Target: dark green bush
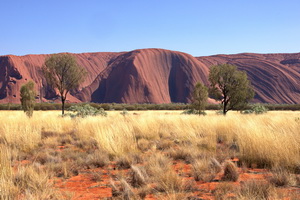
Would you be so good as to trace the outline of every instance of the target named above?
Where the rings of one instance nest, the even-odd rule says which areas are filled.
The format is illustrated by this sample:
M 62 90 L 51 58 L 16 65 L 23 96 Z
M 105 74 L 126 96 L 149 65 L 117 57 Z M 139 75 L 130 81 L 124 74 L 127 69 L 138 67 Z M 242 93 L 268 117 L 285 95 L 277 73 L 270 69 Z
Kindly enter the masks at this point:
M 203 116 L 207 115 L 207 113 L 203 111 L 199 112 L 198 110 L 193 109 L 189 109 L 184 111 L 180 114 L 185 114 L 190 115 L 194 114 L 195 115 L 205 115 Z
M 105 110 L 118 110 L 123 111 L 121 110 L 125 109 L 129 111 L 136 110 L 186 110 L 191 108 L 190 104 L 181 103 L 159 104 L 152 104 L 148 103 L 140 104 L 126 104 L 106 103 L 90 103 L 91 106 L 97 109 L 103 108 Z M 300 104 L 260 104 L 262 105 L 269 110 L 300 110 Z M 61 110 L 61 105 L 60 103 L 48 102 L 45 102 L 41 103 L 36 103 L 34 109 L 35 110 Z M 19 104 L 14 104 L 8 103 L 6 104 L 0 104 L 0 110 L 21 110 L 21 105 Z M 211 104 L 207 105 L 206 110 L 220 110 L 220 105 L 218 104 Z M 67 109 L 73 105 L 83 105 L 83 103 L 77 104 L 71 103 L 67 103 L 66 102 L 65 107 Z M 246 107 L 247 111 L 252 109 L 252 105 L 251 104 Z
M 93 107 L 88 104 L 84 104 L 86 105 L 75 105 L 68 108 L 68 112 L 69 111 L 73 112 L 71 113 L 66 114 L 72 117 L 79 117 L 96 116 L 98 115 L 103 116 L 107 116 L 107 114 L 104 110 L 103 108 L 98 109 Z
M 260 104 L 253 104 L 252 106 L 251 104 L 251 109 L 246 110 L 242 111 L 242 114 L 252 114 L 252 113 L 256 114 L 260 114 L 267 113 L 268 110 L 264 105 Z

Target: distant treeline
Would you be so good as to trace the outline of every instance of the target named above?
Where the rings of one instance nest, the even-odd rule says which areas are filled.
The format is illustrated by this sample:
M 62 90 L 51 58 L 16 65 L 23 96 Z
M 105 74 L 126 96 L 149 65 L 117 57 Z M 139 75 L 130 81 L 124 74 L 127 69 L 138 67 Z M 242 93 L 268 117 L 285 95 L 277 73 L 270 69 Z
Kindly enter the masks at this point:
M 96 103 L 90 103 L 90 105 L 96 108 L 102 108 L 105 110 L 123 110 L 125 109 L 129 111 L 132 110 L 186 110 L 191 108 L 190 104 L 179 103 L 163 104 L 128 104 L 108 103 L 104 103 L 100 104 Z M 263 105 L 270 110 L 300 110 L 300 104 L 261 104 Z M 61 104 L 59 103 L 36 103 L 34 109 L 35 110 L 61 110 Z M 21 104 L 12 104 L 9 103 L 5 104 L 0 104 L 0 110 L 21 110 Z M 211 104 L 207 105 L 206 110 L 220 110 L 220 105 L 216 104 Z M 75 103 L 66 103 L 65 107 L 66 107 L 67 110 L 70 106 L 75 105 Z M 76 105 L 85 104 L 83 103 L 79 103 Z M 249 109 L 252 105 L 250 103 L 249 108 L 245 109 Z

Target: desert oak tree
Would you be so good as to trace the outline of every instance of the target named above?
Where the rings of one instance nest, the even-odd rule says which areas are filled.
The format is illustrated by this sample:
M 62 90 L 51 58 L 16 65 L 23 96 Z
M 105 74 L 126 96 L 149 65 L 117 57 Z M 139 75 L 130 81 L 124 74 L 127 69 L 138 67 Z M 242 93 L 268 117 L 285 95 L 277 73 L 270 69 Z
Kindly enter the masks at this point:
M 209 74 L 210 87 L 209 92 L 212 97 L 217 100 L 221 101 L 222 107 L 222 111 L 224 115 L 230 110 L 235 109 L 240 110 L 244 108 L 247 104 L 249 100 L 251 100 L 254 96 L 254 91 L 251 86 L 246 73 L 243 71 L 239 71 L 236 66 L 228 64 L 221 64 L 219 65 L 211 66 Z
M 65 101 L 70 90 L 78 88 L 79 86 L 84 80 L 86 74 L 86 70 L 82 67 L 78 65 L 75 57 L 70 54 L 55 54 L 47 58 L 43 67 L 43 72 L 47 82 L 50 86 L 58 90 L 61 98 L 62 106 L 62 115 L 64 115 L 65 105 Z
M 34 82 L 32 81 L 30 81 L 25 84 L 21 86 L 20 91 L 20 99 L 22 107 L 22 108 L 28 117 L 31 117 L 33 113 L 35 102 L 36 93 L 34 89 Z
M 192 104 L 193 108 L 199 112 L 199 115 L 204 112 L 207 103 L 208 95 L 208 88 L 199 82 L 195 85 L 192 95 Z

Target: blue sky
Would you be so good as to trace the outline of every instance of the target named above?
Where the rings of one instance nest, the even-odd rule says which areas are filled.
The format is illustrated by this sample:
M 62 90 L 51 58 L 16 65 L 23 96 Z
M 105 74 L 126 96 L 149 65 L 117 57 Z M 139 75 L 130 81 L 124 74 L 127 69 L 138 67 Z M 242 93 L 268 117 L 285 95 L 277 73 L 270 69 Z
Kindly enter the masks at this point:
M 230 54 L 246 52 L 263 53 L 287 53 L 300 52 L 300 0 L 294 0 L 184 0 L 61 0 L 0 0 L 0 55 L 13 54 L 17 55 L 68 52 L 76 53 L 89 52 L 111 52 L 128 51 L 143 48 L 161 48 L 185 52 L 197 56 L 203 56 L 217 54 Z

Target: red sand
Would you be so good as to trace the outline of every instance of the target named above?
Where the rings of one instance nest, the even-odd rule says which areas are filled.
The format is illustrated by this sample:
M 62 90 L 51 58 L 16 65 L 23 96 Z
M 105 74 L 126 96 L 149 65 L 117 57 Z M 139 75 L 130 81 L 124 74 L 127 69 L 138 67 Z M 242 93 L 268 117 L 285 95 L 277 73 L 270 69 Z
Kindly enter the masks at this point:
M 111 197 L 113 191 L 109 187 L 109 179 L 111 178 L 106 175 L 102 176 L 102 180 L 97 183 L 91 180 L 91 175 L 87 173 L 84 173 L 66 180 L 59 179 L 55 185 L 63 191 L 73 192 L 74 194 L 73 200 L 77 200 L 100 199 Z M 197 181 L 195 187 L 199 190 L 193 195 L 204 200 L 211 200 L 215 199 L 213 192 L 219 184 L 224 183 L 220 180 L 222 176 L 222 172 L 220 172 L 212 182 L 204 183 L 206 182 Z M 239 168 L 240 174 L 238 181 L 234 182 L 226 182 L 237 187 L 243 182 L 252 179 L 261 180 L 265 180 L 267 176 L 270 176 L 270 174 L 267 170 L 263 169 L 248 169 L 246 173 L 244 173 Z M 189 180 L 194 180 L 190 176 L 191 172 L 190 169 L 191 169 L 190 165 L 185 164 L 179 161 L 175 162 L 173 166 L 175 171 L 181 175 L 184 179 Z M 277 189 L 284 193 L 289 194 L 289 192 L 300 192 L 300 188 L 281 188 Z M 148 194 L 145 199 L 147 200 L 151 200 L 160 199 L 154 194 Z M 100 170 L 102 173 L 107 174 L 107 170 L 96 169 L 96 171 Z M 234 196 L 234 194 L 227 194 L 230 196 Z M 115 169 L 112 174 L 116 173 Z
M 107 186 L 109 182 L 109 178 L 110 177 L 101 175 L 101 180 L 100 182 L 96 182 L 91 180 L 91 175 L 89 174 L 80 174 L 78 175 L 66 180 L 58 179 L 56 182 L 56 186 L 62 190 L 63 191 L 70 192 L 74 194 L 73 199 L 80 200 L 92 200 L 102 198 L 111 197 L 112 195 L 112 189 L 108 187 Z

